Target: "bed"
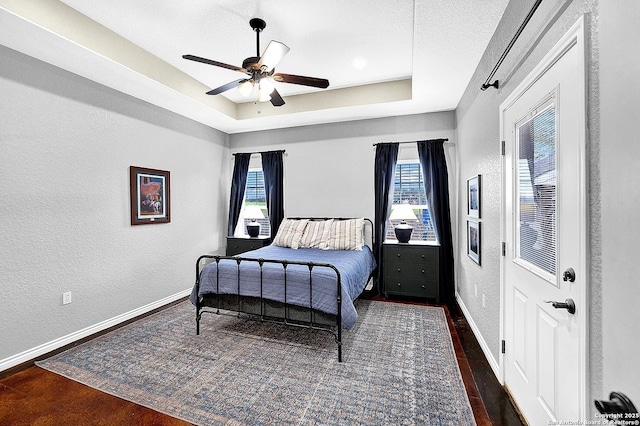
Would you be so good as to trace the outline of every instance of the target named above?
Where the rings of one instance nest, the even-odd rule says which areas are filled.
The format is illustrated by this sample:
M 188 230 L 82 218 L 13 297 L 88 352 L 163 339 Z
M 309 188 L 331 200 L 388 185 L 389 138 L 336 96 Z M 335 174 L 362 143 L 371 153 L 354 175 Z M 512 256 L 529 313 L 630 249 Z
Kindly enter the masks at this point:
M 355 325 L 357 318 L 354 302 L 363 291 L 377 266 L 372 253 L 373 226 L 371 220 L 363 218 L 288 218 L 283 221 L 271 245 L 236 256 L 203 255 L 196 260 L 196 280 L 189 300 L 196 308 L 196 333 L 200 335 L 200 323 L 203 313 L 231 314 L 257 320 L 283 323 L 288 325 L 330 331 L 334 336 L 338 350 L 338 361 L 342 362 L 342 329 L 349 330 Z

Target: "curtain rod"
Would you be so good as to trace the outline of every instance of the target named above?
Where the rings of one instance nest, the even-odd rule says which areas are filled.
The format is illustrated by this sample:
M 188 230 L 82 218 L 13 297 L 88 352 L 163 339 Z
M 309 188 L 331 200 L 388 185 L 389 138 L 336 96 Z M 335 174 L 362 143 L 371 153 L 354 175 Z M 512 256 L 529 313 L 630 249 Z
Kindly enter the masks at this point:
M 380 144 L 391 143 L 405 144 L 410 143 L 416 143 L 420 141 L 404 141 L 402 142 L 390 142 L 374 143 L 373 146 L 376 146 Z M 440 141 L 447 142 L 450 140 L 447 138 L 441 138 L 437 139 L 433 139 L 425 140 L 426 141 Z
M 236 153 L 232 153 L 233 157 L 234 156 L 238 154 L 260 154 L 270 152 L 280 152 L 284 153 L 287 151 L 283 150 L 277 150 L 273 151 L 268 151 L 254 152 Z
M 490 87 L 499 88 L 499 81 L 496 79 L 493 83 L 489 84 L 490 81 L 494 76 L 498 69 L 513 46 L 530 20 L 542 1 L 543 0 L 536 0 L 536 1 L 523 22 L 499 59 L 490 74 L 487 78 L 484 84 L 481 85 L 480 89 L 483 91 Z

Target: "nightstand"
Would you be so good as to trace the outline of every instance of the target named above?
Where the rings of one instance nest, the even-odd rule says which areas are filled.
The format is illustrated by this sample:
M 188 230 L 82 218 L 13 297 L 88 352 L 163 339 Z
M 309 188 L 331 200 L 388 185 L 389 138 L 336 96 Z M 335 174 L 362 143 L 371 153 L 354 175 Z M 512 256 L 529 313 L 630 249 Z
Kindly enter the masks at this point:
M 233 256 L 249 251 L 257 249 L 269 245 L 271 241 L 269 237 L 264 236 L 254 237 L 232 236 L 228 236 L 227 239 L 226 256 Z
M 434 243 L 421 241 L 411 241 L 407 243 L 400 243 L 394 240 L 383 242 L 384 285 L 385 289 L 385 295 L 397 295 L 434 299 L 439 304 L 439 245 Z

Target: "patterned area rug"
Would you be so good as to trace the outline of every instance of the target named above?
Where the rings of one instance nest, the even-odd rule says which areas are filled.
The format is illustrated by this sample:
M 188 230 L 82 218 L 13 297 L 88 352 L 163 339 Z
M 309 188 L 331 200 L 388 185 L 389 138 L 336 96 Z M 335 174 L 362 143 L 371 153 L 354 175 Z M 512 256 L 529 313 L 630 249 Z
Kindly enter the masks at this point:
M 37 363 L 41 367 L 116 396 L 193 423 L 204 425 L 377 425 L 475 425 L 474 418 L 461 377 L 443 309 L 360 299 L 356 304 L 359 314 L 357 326 L 343 333 L 343 363 L 337 363 L 337 349 L 333 337 L 325 332 L 245 320 L 230 316 L 206 314 L 202 317 L 200 337 L 195 335 L 195 308 L 186 301 Z

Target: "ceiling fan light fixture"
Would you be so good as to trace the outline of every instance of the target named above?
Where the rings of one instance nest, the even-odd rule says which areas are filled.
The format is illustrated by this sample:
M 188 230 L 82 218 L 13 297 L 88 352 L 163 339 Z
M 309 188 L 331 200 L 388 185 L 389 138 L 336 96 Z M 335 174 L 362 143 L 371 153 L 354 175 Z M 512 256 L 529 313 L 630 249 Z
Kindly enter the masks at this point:
M 245 81 L 245 82 L 238 86 L 238 90 L 246 99 L 250 96 L 254 86 L 253 81 L 249 80 Z
M 271 100 L 271 96 L 268 94 L 265 95 L 262 91 L 260 91 L 258 97 L 258 102 L 266 102 Z
M 266 102 L 271 100 L 270 92 L 268 92 L 265 90 L 261 88 L 258 92 L 258 102 Z
M 262 78 L 260 81 L 260 90 L 264 90 L 265 91 L 269 94 L 275 89 L 275 85 L 273 79 L 271 78 Z

